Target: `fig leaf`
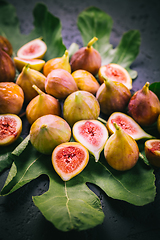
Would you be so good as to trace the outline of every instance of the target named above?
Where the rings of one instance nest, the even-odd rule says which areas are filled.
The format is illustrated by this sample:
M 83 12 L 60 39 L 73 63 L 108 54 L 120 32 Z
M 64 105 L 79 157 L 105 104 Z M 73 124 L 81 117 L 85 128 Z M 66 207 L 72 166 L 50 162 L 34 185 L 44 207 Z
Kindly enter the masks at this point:
M 14 161 L 11 168 L 1 193 L 1 195 L 7 195 L 15 191 L 24 185 L 44 174 L 48 175 L 50 184 L 48 191 L 40 196 L 34 196 L 33 199 L 34 203 L 40 210 L 47 220 L 51 221 L 55 226 L 57 228 L 62 231 L 68 231 L 72 229 L 81 230 L 91 228 L 103 222 L 104 216 L 99 198 L 87 187 L 86 183 L 88 182 L 97 186 L 98 186 L 110 197 L 128 202 L 135 205 L 141 206 L 154 201 L 156 192 L 155 183 L 155 177 L 152 168 L 148 166 L 140 159 L 134 168 L 129 171 L 121 172 L 114 170 L 108 166 L 103 156 L 98 163 L 95 162 L 93 157 L 91 157 L 87 166 L 81 173 L 66 183 L 61 179 L 54 170 L 51 164 L 51 156 L 44 155 L 36 151 L 31 144 L 28 136 L 16 149 L 12 154 Z
M 160 101 L 160 82 L 155 82 L 151 84 L 150 83 L 149 89 L 156 94 Z
M 54 16 L 48 11 L 46 6 L 42 3 L 37 3 L 33 11 L 34 21 L 34 27 L 32 31 L 28 34 L 22 34 L 20 31 L 20 26 L 19 21 L 17 17 L 15 8 L 10 4 L 5 1 L 2 0 L 0 3 L 0 35 L 4 36 L 9 40 L 12 45 L 14 53 L 15 56 L 18 50 L 18 49 L 26 43 L 37 38 L 42 37 L 47 46 L 47 52 L 46 52 L 44 60 L 49 60 L 50 58 L 62 56 L 63 55 L 66 48 L 64 44 L 63 43 L 61 32 L 62 28 L 60 20 L 56 17 Z
M 79 14 L 77 24 L 82 36 L 84 46 L 86 46 L 92 37 L 97 36 L 98 40 L 93 47 L 100 53 L 102 60 L 102 66 L 111 62 L 116 63 L 122 66 L 127 69 L 130 74 L 131 78 L 133 79 L 137 77 L 137 72 L 134 70 L 130 70 L 130 66 L 138 55 L 141 41 L 140 36 L 140 32 L 137 30 L 131 30 L 123 34 L 120 42 L 114 50 L 113 47 L 110 43 L 110 36 L 112 28 L 113 22 L 112 18 L 107 14 L 99 9 L 95 7 L 90 7 L 85 10 Z

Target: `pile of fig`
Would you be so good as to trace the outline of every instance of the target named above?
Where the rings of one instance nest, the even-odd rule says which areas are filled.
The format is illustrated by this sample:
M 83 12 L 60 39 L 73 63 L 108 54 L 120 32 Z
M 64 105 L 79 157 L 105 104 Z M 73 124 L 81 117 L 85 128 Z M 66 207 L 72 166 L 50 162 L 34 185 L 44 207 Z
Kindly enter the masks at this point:
M 41 38 L 34 39 L 19 48 L 16 56 L 12 59 L 12 45 L 8 40 L 0 35 L 0 147 L 13 143 L 20 135 L 23 127 L 21 118 L 25 115 L 30 128 L 29 133 L 31 143 L 36 150 L 43 154 L 51 155 L 51 159 L 55 172 L 66 182 L 78 174 L 86 167 L 91 154 L 97 163 L 102 153 L 108 164 L 118 171 L 128 171 L 135 166 L 139 158 L 139 149 L 137 141 L 141 139 L 145 141 L 144 145 L 146 157 L 152 166 L 160 167 L 160 140 L 149 134 L 142 128 L 154 125 L 157 125 L 157 131 L 160 135 L 160 102 L 157 96 L 149 88 L 149 82 L 146 82 L 143 88 L 131 95 L 132 84 L 132 80 L 126 69 L 116 63 L 112 63 L 102 66 L 100 53 L 94 48 L 94 43 L 99 39 L 93 36 L 86 47 L 81 48 L 70 57 L 67 48 L 62 56 L 58 56 L 45 62 L 44 57 L 47 50 L 47 46 Z M 16 80 L 16 71 L 18 71 L 18 76 Z M 102 114 L 104 119 L 99 116 Z

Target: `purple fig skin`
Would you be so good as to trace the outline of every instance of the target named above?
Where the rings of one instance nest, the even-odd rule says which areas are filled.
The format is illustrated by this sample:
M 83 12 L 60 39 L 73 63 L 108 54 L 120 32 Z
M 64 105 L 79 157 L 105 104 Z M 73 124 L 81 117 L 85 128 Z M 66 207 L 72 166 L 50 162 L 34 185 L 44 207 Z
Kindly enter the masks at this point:
M 8 39 L 2 36 L 0 36 L 0 48 L 4 51 L 10 56 L 12 56 L 13 52 L 13 49 L 11 44 Z
M 142 126 L 148 126 L 156 122 L 160 112 L 160 102 L 157 96 L 150 90 L 149 89 L 149 83 L 147 82 L 143 87 L 143 88 L 137 91 L 131 98 L 128 105 L 128 112 L 134 119 L 136 121 Z
M 0 48 L 0 82 L 10 82 L 14 81 L 16 74 L 16 69 L 13 61 L 9 55 L 4 51 Z

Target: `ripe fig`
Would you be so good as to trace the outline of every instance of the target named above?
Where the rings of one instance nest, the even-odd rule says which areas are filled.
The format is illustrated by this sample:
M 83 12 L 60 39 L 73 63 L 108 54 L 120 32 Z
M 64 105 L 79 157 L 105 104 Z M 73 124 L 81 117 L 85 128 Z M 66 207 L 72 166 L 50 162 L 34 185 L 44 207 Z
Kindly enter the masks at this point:
M 75 142 L 66 142 L 68 143 L 63 143 L 59 145 L 53 150 L 52 157 L 52 163 L 54 168 L 57 173 L 61 178 L 63 181 L 67 181 L 79 174 L 85 168 L 88 163 L 89 159 L 89 154 L 87 150 L 84 146 L 79 143 Z
M 106 160 L 111 167 L 117 170 L 121 171 L 125 171 L 130 169 L 134 167 L 137 162 L 139 157 L 139 150 L 137 142 L 121 128 L 115 123 L 114 124 L 116 129 L 115 133 L 112 134 L 107 141 L 104 148 L 104 155 Z
M 13 58 L 16 67 L 19 72 L 21 72 L 24 66 L 28 64 L 29 64 L 29 67 L 35 70 L 40 71 L 41 71 L 41 70 L 43 67 L 45 63 L 45 61 L 41 59 L 29 59 L 31 60 L 22 59 L 18 57 L 14 57 L 14 60 Z
M 16 69 L 13 61 L 11 57 L 4 51 L 0 48 L 0 82 L 10 82 L 14 81 L 16 74 Z
M 71 129 L 67 122 L 62 118 L 58 116 L 49 114 L 38 118 L 31 126 L 30 131 L 30 140 L 33 146 L 40 152 L 47 155 L 51 154 L 54 148 L 58 145 L 62 143 L 67 142 L 70 140 L 71 136 Z
M 160 102 L 158 98 L 155 93 L 154 93 L 150 90 L 149 89 L 149 82 L 145 82 L 147 83 L 143 86 L 143 88 L 134 93 L 129 102 L 128 107 L 128 113 L 142 126 L 148 126 L 156 122 L 159 114 L 160 114 Z
M 129 90 L 132 89 L 132 80 L 128 72 L 125 68 L 118 64 L 113 63 L 109 63 L 111 64 L 104 65 L 100 67 L 98 74 L 98 78 L 101 84 L 104 82 L 104 75 L 106 79 L 107 78 L 112 79 L 110 80 L 115 81 L 123 83 Z
M 6 52 L 9 56 L 12 56 L 13 52 L 13 49 L 11 44 L 9 40 L 3 36 L 0 36 L 0 49 L 1 49 Z
M 29 123 L 31 124 L 38 118 L 45 115 L 49 114 L 58 115 L 59 117 L 60 113 L 60 104 L 58 100 L 52 96 L 45 93 L 40 90 L 37 86 L 33 85 L 33 88 L 37 91 L 38 95 L 39 96 L 37 96 L 31 100 L 27 106 L 26 111 L 26 116 Z
M 22 129 L 22 122 L 21 120 L 17 115 L 13 114 L 0 114 L 0 146 L 4 146 L 9 145 L 12 143 L 17 140 L 21 133 Z
M 40 72 L 30 68 L 28 63 L 28 65 L 24 66 L 21 73 L 19 75 L 16 81 L 16 85 L 17 84 L 23 89 L 24 93 L 24 98 L 26 103 L 30 102 L 33 98 L 37 96 L 38 94 L 32 86 L 35 85 L 43 91 L 45 91 L 45 83 L 46 77 Z
M 17 55 L 19 58 L 31 60 L 29 59 L 35 59 L 40 58 L 41 60 L 44 56 L 47 50 L 47 47 L 44 41 L 43 42 L 40 38 L 36 38 L 38 39 L 35 39 L 29 42 L 24 45 L 18 50 Z
M 160 140 L 158 139 L 150 140 L 152 139 L 148 140 L 145 143 L 145 153 L 146 157 L 150 163 L 152 165 L 158 167 L 160 167 Z
M 96 49 L 94 49 L 92 45 L 99 39 L 95 37 L 93 37 L 89 42 L 86 47 L 83 47 L 81 48 L 76 52 L 72 56 L 70 61 L 72 72 L 78 70 L 78 69 L 82 69 L 87 71 L 91 73 L 95 76 L 98 72 L 99 69 L 101 65 L 101 57 L 99 53 Z
M 69 61 L 69 53 L 67 49 L 62 57 L 60 57 L 54 58 L 47 61 L 44 66 L 43 69 L 43 73 L 46 77 L 52 70 L 57 69 L 63 69 L 69 72 L 70 74 L 71 72 L 71 67 Z
M 72 93 L 65 99 L 63 107 L 63 113 L 64 119 L 68 122 L 70 126 L 71 126 L 75 125 L 73 124 L 80 120 L 91 120 L 97 119 L 100 113 L 100 107 L 98 102 L 95 96 L 92 94 L 86 91 L 79 90 L 77 91 Z
M 0 114 L 6 113 L 19 114 L 22 108 L 24 100 L 24 94 L 22 88 L 15 83 L 11 82 L 0 82 Z
M 160 113 L 157 120 L 157 127 L 159 134 L 160 132 Z
M 119 82 L 113 81 L 108 78 L 104 78 L 104 82 L 99 88 L 96 94 L 96 97 L 99 102 L 102 113 L 109 115 L 116 111 L 124 111 L 125 107 L 126 108 L 131 97 L 131 93 L 129 89 L 123 84 Z
M 95 77 L 89 72 L 88 71 L 79 69 L 79 70 L 74 71 L 72 74 L 73 77 L 76 83 L 79 90 L 82 90 L 87 91 L 95 95 L 97 91 L 100 86 L 100 85 Z
M 100 154 L 102 151 L 108 138 L 108 131 L 104 124 L 97 120 L 83 120 L 76 122 L 73 126 L 72 130 L 73 132 L 73 136 L 75 140 L 85 146 L 89 151 L 95 157 L 95 161 L 98 162 L 100 155 Z
M 116 130 L 115 125 L 114 127 L 114 122 L 120 127 L 129 135 L 133 138 L 133 139 L 138 140 L 145 138 L 152 138 L 154 137 L 144 131 L 137 122 L 134 121 L 134 119 L 127 115 L 123 113 L 119 112 L 113 112 L 109 117 L 106 125 L 108 130 L 111 136 Z
M 63 69 L 57 69 L 53 70 L 47 75 L 45 85 L 45 89 L 46 93 L 47 93 L 59 99 L 63 99 L 67 97 L 67 96 L 73 92 L 77 91 L 78 89 L 78 88 L 71 74 L 67 71 Z

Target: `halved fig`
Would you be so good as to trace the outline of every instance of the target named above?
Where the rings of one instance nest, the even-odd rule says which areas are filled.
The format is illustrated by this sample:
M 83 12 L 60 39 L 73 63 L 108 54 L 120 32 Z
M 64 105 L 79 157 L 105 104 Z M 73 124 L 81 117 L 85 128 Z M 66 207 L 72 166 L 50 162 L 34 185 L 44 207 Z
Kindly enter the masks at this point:
M 71 129 L 67 122 L 62 118 L 58 116 L 49 114 L 38 118 L 31 126 L 30 131 L 30 140 L 32 144 L 37 150 L 38 151 L 44 154 L 51 154 L 54 148 L 58 145 L 62 143 L 67 142 L 70 140 L 71 134 Z
M 4 146 L 9 145 L 12 143 L 17 140 L 21 133 L 22 129 L 22 122 L 21 120 L 17 115 L 13 114 L 0 114 L 0 146 Z
M 95 158 L 96 163 L 99 159 L 100 154 L 103 149 L 106 142 L 108 138 L 108 131 L 105 125 L 99 121 L 97 120 L 82 120 L 75 123 L 72 130 L 73 132 L 73 136 L 76 141 L 79 142 L 87 148 L 91 154 L 93 154 Z
M 103 76 L 105 76 L 110 79 L 114 81 L 120 82 L 124 84 L 129 90 L 132 89 L 132 80 L 128 72 L 125 68 L 118 64 L 113 63 L 109 63 L 111 64 L 104 65 L 100 67 L 98 74 L 98 77 L 101 84 L 102 82 L 103 84 L 104 80 Z
M 119 112 L 115 112 L 109 116 L 107 123 L 107 127 L 110 134 L 113 134 L 116 130 L 114 125 L 114 121 L 120 127 L 129 135 L 134 139 L 137 140 L 145 138 L 152 138 L 154 137 L 144 131 L 139 125 L 138 123 L 134 121 L 131 117 L 123 113 Z
M 149 139 L 151 140 L 147 140 L 145 143 L 145 153 L 146 157 L 148 160 L 153 166 L 160 167 L 160 139 Z
M 53 150 L 52 157 L 52 163 L 54 168 L 57 173 L 62 179 L 63 181 L 67 181 L 79 174 L 86 166 L 89 160 L 89 155 L 88 151 L 84 146 L 79 143 L 75 142 L 66 142 L 68 143 L 63 143 L 59 145 Z
M 35 70 L 40 71 L 41 71 L 41 70 L 43 67 L 45 63 L 45 61 L 41 59 L 28 59 L 28 60 L 17 57 L 13 57 L 15 58 L 13 59 L 16 67 L 18 70 L 19 71 L 21 72 L 24 66 L 28 64 L 29 64 L 29 67 Z
M 44 56 L 47 50 L 47 47 L 44 41 L 43 42 L 40 38 L 36 38 L 38 39 L 35 39 L 29 42 L 24 45 L 18 50 L 17 55 L 19 58 L 26 59 L 36 59 L 38 58 L 42 59 Z

